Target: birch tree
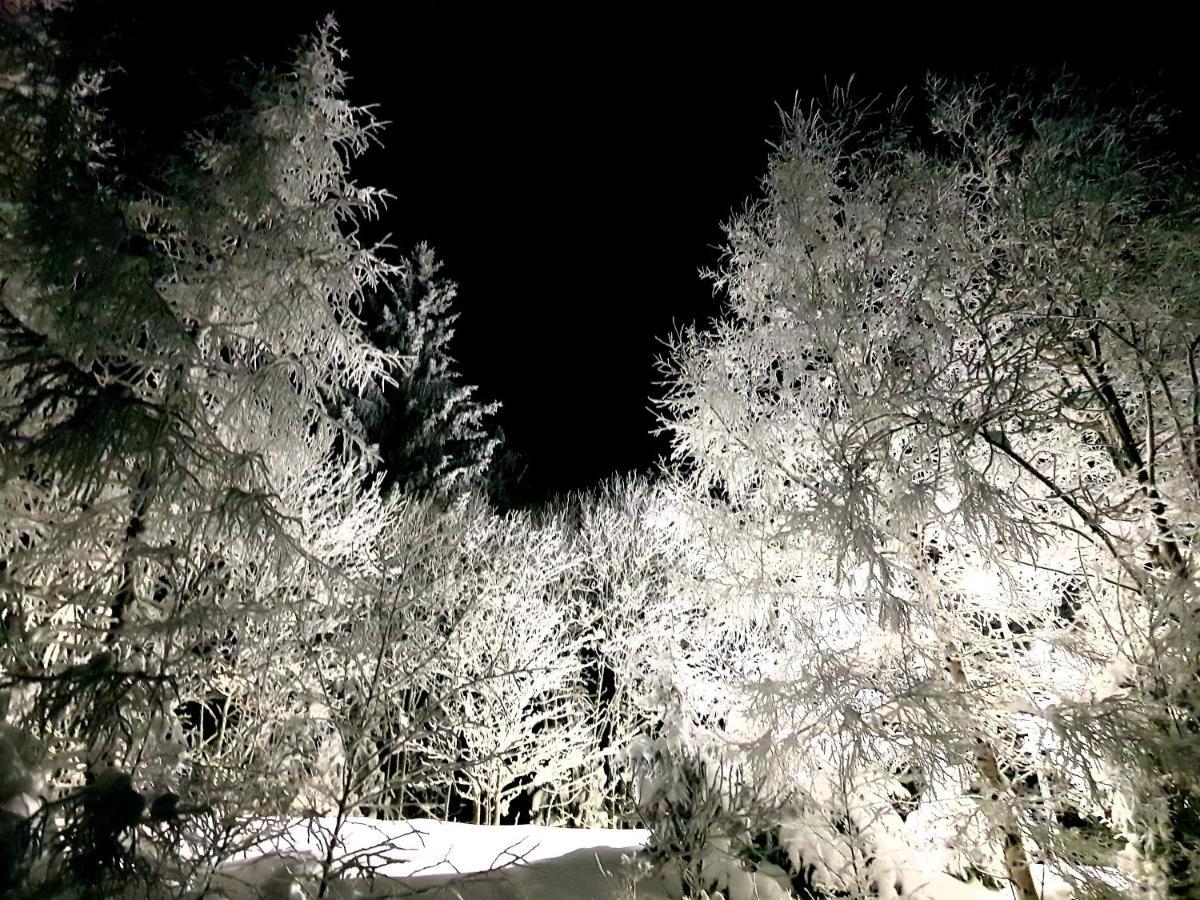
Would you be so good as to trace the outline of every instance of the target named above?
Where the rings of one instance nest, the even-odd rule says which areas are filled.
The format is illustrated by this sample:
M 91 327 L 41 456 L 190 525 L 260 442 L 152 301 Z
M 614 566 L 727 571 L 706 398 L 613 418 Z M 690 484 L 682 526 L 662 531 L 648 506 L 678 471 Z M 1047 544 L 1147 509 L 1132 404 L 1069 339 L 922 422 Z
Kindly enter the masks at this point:
M 1028 865 L 1036 857 L 1088 889 L 1084 860 L 1122 863 L 1132 889 L 1184 895 L 1195 882 L 1195 588 L 1190 549 L 1195 506 L 1195 226 L 1186 171 L 1161 155 L 1161 120 L 1149 109 L 1093 100 L 1066 84 L 1024 93 L 933 83 L 928 122 L 836 98 L 829 108 L 798 109 L 787 118 L 758 199 L 729 225 L 726 262 L 715 280 L 728 296 L 725 314 L 710 331 L 686 333 L 675 346 L 667 417 L 697 522 L 721 560 L 711 584 L 725 601 L 785 628 L 793 659 L 781 661 L 759 710 L 769 732 L 794 735 L 788 766 L 829 782 L 831 760 L 852 804 L 900 836 L 921 865 L 955 866 L 954 855 L 1010 883 L 1023 899 L 1039 896 Z M 1084 818 L 1105 838 L 1092 846 L 1067 822 Z M 899 818 L 894 799 L 908 791 L 916 805 Z

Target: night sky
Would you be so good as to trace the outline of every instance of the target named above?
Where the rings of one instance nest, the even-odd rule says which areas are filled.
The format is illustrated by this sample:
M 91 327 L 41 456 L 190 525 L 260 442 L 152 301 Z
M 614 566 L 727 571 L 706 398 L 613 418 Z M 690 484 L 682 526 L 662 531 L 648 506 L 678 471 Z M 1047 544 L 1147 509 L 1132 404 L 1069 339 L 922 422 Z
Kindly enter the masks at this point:
M 1067 61 L 1084 74 L 1164 85 L 1174 102 L 1193 109 L 1195 89 L 1190 71 L 1160 58 L 1143 63 L 1030 51 L 988 55 L 975 46 L 956 55 L 921 51 L 919 44 L 883 50 L 884 41 L 854 40 L 854 47 L 766 22 L 730 32 L 720 20 L 697 25 L 639 17 L 479 15 L 460 7 L 370 2 L 245 2 L 238 4 L 96 4 L 94 16 L 117 15 L 122 22 L 109 104 L 141 137 L 129 153 L 162 153 L 228 97 L 220 87 L 234 73 L 249 71 L 245 59 L 276 64 L 328 11 L 337 14 L 355 102 L 377 104 L 377 116 L 391 123 L 376 148 L 355 168 L 358 181 L 386 188 L 395 195 L 380 229 L 401 249 L 427 240 L 445 263 L 444 273 L 458 283 L 460 317 L 454 350 L 465 378 L 504 406 L 499 422 L 526 469 L 523 493 L 534 499 L 595 484 L 613 471 L 650 470 L 667 443 L 654 435 L 655 361 L 673 327 L 710 318 L 719 306 L 698 270 L 716 265 L 722 225 L 753 191 L 778 125 L 777 105 L 790 108 L 795 96 L 818 97 L 855 76 L 855 93 L 869 97 L 919 85 L 926 68 L 956 74 Z

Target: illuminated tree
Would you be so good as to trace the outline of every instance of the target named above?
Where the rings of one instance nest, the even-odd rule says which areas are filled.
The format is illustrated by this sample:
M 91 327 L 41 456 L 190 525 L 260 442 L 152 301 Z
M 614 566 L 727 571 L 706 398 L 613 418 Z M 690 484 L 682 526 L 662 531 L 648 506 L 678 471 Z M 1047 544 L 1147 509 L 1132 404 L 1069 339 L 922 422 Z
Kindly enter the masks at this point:
M 728 294 L 727 314 L 711 331 L 686 333 L 675 349 L 668 413 L 696 524 L 714 548 L 712 582 L 744 617 L 767 621 L 791 656 L 774 661 L 755 727 L 796 736 L 771 750 L 824 788 L 809 789 L 800 804 L 824 809 L 842 792 L 841 823 L 825 844 L 856 828 L 865 844 L 896 846 L 943 856 L 934 865 L 970 865 L 1011 881 L 1021 897 L 1038 896 L 1027 867 L 1031 852 L 1087 887 L 1079 862 L 1120 857 L 1143 890 L 1185 893 L 1197 878 L 1196 588 L 1190 546 L 1197 509 L 1197 242 L 1184 172 L 1154 151 L 1162 122 L 1145 108 L 1088 100 L 1064 84 L 1025 96 L 932 84 L 930 120 L 912 131 L 896 111 L 875 112 L 839 99 L 830 111 L 798 110 L 788 118 L 757 202 L 730 225 L 727 261 L 716 281 Z M 880 890 L 879 852 L 868 878 Z
M 669 510 L 671 499 L 653 484 L 640 477 L 616 478 L 591 492 L 566 498 L 550 514 L 564 534 L 574 558 L 561 599 L 566 617 L 566 631 L 578 669 L 580 717 L 586 729 L 569 776 L 555 784 L 554 807 L 545 812 L 585 826 L 618 826 L 636 818 L 629 793 L 629 768 L 624 756 L 631 741 L 663 727 L 662 686 L 668 678 L 670 652 L 687 632 L 689 620 L 670 587 L 672 574 L 682 555 Z
M 356 314 L 364 291 L 378 289 L 393 270 L 356 239 L 352 225 L 378 211 L 379 194 L 348 179 L 348 160 L 364 150 L 374 122 L 342 98 L 345 79 L 331 25 L 303 46 L 288 71 L 265 78 L 253 94 L 251 112 L 233 117 L 219 137 L 198 141 L 190 164 L 174 168 L 163 197 L 130 200 L 105 165 L 98 118 L 89 105 L 91 80 L 56 69 L 52 49 L 34 28 L 5 43 L 3 201 L 0 207 L 0 593 L 4 611 L 3 686 L 11 691 L 8 719 L 46 743 L 56 788 L 65 793 L 86 784 L 79 827 L 62 835 L 82 865 L 81 837 L 97 836 L 100 787 L 118 783 L 142 805 L 150 794 L 172 790 L 201 805 L 236 797 L 242 808 L 275 809 L 310 776 L 326 731 L 316 705 L 321 685 L 304 671 L 310 644 L 378 583 L 378 535 L 387 531 L 394 513 L 367 480 L 370 460 L 342 408 L 351 396 L 378 389 L 398 361 L 367 342 Z M 112 853 L 90 861 L 111 869 L 127 845 L 107 838 Z M 128 806 L 129 818 L 102 827 L 137 826 L 144 806 Z M 184 734 L 189 709 L 196 733 Z
M 363 404 L 362 414 L 370 439 L 378 444 L 387 483 L 405 492 L 447 497 L 483 485 L 499 441 L 486 422 L 500 406 L 476 401 L 473 387 L 461 384 L 449 353 L 457 314 L 451 311 L 457 288 L 439 275 L 440 266 L 430 248 L 422 244 L 399 268 L 394 288 L 377 296 L 379 322 L 371 331 L 376 344 L 406 360 L 404 370 L 389 387 Z

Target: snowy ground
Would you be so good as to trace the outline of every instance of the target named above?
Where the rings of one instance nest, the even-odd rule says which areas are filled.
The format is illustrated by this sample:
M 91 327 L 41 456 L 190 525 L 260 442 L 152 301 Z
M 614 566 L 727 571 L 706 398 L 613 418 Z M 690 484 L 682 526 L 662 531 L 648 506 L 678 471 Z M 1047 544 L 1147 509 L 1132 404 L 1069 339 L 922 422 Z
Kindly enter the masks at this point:
M 665 897 L 662 893 L 628 891 L 638 867 L 635 858 L 649 836 L 645 831 L 559 828 L 536 826 L 487 827 L 427 820 L 389 821 L 358 819 L 345 823 L 340 836 L 338 858 L 354 863 L 348 877 L 335 894 L 342 897 L 389 897 L 418 896 L 431 898 L 561 900 L 581 898 Z M 315 861 L 324 856 L 330 822 L 323 819 L 315 829 L 302 822 L 265 842 L 242 860 L 225 867 L 214 887 L 230 899 L 304 896 L 288 886 L 319 870 Z
M 348 865 L 345 878 L 327 896 L 342 898 L 420 897 L 435 900 L 668 900 L 672 895 L 662 878 L 651 872 L 641 851 L 649 835 L 644 831 L 515 826 L 487 827 L 427 820 L 389 821 L 355 819 L 343 824 L 336 857 Z M 242 900 L 298 900 L 311 895 L 302 888 L 317 873 L 328 843 L 328 819 L 315 824 L 298 823 L 283 829 L 237 861 L 224 867 L 208 896 Z M 922 900 L 1007 900 L 1010 891 L 995 891 L 940 875 L 913 896 Z M 786 896 L 780 887 L 764 878 L 736 877 L 725 886 L 726 900 L 777 900 Z M 1045 884 L 1045 900 L 1061 900 L 1071 895 L 1061 885 Z

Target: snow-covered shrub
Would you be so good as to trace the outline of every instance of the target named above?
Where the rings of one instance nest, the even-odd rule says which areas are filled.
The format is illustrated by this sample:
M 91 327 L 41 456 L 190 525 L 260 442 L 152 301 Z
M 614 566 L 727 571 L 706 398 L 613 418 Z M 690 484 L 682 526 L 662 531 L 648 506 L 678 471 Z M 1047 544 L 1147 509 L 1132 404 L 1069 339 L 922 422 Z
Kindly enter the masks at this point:
M 747 777 L 747 771 L 714 753 L 680 743 L 677 736 L 633 741 L 625 752 L 632 769 L 634 799 L 641 821 L 652 833 L 650 852 L 660 861 L 670 889 L 683 898 L 715 897 L 786 897 L 789 878 L 755 839 L 778 815 L 778 803 Z

